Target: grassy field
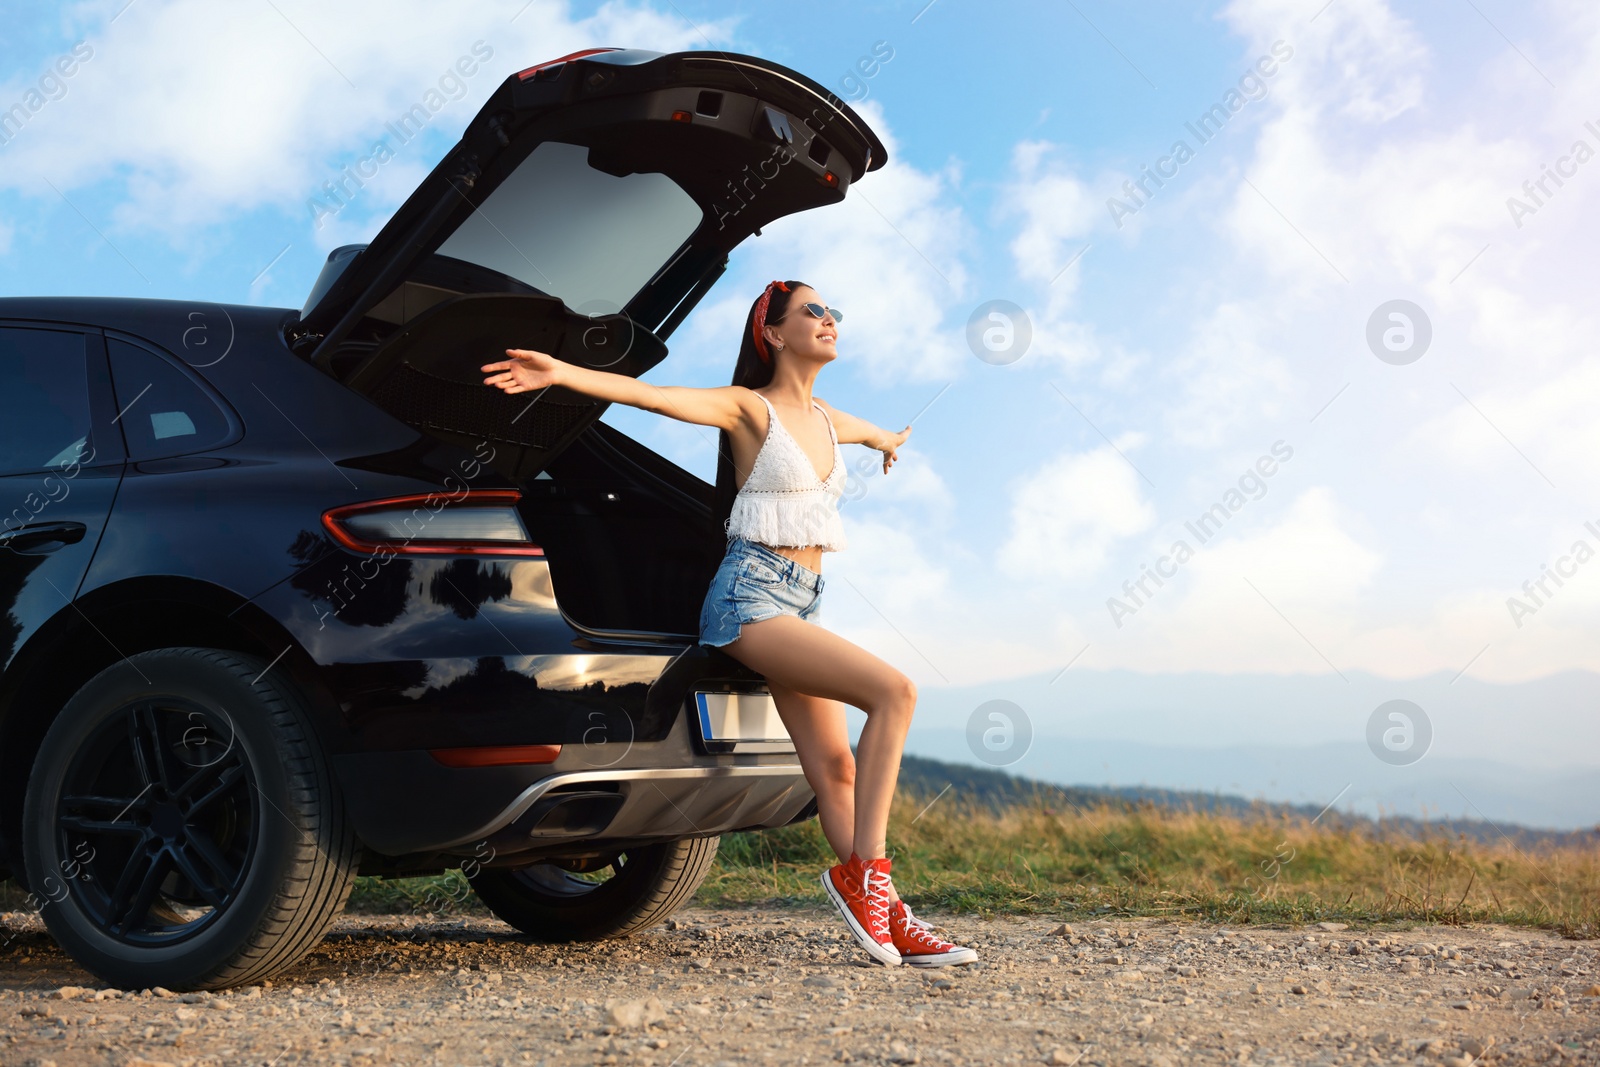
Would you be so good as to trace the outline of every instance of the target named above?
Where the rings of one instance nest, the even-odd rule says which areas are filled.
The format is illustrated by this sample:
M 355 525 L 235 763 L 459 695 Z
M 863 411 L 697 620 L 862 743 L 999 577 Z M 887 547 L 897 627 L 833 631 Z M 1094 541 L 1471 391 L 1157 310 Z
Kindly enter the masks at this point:
M 1095 917 L 1157 916 L 1231 924 L 1336 921 L 1363 924 L 1496 922 L 1553 929 L 1571 937 L 1600 937 L 1600 842 L 1587 846 L 1537 847 L 1475 842 L 1461 835 L 1382 836 L 1365 826 L 1317 825 L 1307 818 L 1277 816 L 1257 818 L 1135 805 L 1075 806 L 1040 798 L 997 811 L 991 806 L 902 794 L 889 830 L 896 885 L 913 906 L 966 913 L 1043 913 L 1069 921 Z M 814 820 L 772 832 L 729 835 L 697 898 L 704 903 L 818 904 L 824 901 L 817 874 L 834 860 Z M 356 911 L 474 911 L 480 908 L 459 871 L 438 877 L 385 882 L 362 878 L 350 903 Z

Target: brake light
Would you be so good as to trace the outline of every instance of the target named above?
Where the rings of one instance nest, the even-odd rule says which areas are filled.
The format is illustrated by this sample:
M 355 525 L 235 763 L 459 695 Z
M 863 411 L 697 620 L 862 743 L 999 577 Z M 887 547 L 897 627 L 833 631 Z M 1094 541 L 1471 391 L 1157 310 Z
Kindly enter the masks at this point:
M 400 555 L 500 555 L 542 557 L 545 551 L 531 542 L 516 507 L 521 492 L 513 490 L 468 490 L 456 499 L 444 492 L 393 497 L 330 508 L 322 516 L 323 526 L 340 545 L 353 551 L 368 553 L 384 551 Z
M 561 752 L 562 745 L 525 745 L 466 747 L 430 749 L 430 754 L 437 761 L 445 766 L 455 768 L 470 768 L 530 764 L 545 764 L 554 762 Z
M 825 172 L 823 176 L 819 180 L 821 183 L 830 187 L 837 187 L 838 183 L 838 179 L 835 173 L 830 170 Z
M 620 50 L 616 47 L 601 47 L 578 51 L 562 57 L 536 65 L 519 72 L 518 76 L 519 80 L 527 80 L 542 70 L 557 67 L 567 62 L 604 52 Z
M 670 117 L 673 121 L 684 122 L 693 122 L 693 114 L 689 111 L 680 109 L 672 112 Z

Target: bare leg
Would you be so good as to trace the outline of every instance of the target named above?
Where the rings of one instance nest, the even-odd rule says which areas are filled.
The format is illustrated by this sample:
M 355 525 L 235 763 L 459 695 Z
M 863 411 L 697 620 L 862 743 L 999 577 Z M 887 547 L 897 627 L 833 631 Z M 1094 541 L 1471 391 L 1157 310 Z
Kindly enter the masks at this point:
M 792 739 L 807 779 L 818 799 L 818 813 L 824 836 L 842 864 L 853 852 L 856 767 L 854 756 L 850 751 L 844 705 L 840 702 L 804 694 L 769 679 L 768 684 L 778 710 Z M 891 900 L 899 900 L 899 894 L 891 881 L 888 888 Z
M 817 797 L 819 819 L 824 835 L 841 862 L 846 862 L 854 848 L 854 790 L 856 778 L 855 758 L 850 749 L 845 706 L 838 701 L 808 695 L 769 679 L 768 683 L 778 711 L 793 741 L 807 780 Z
M 780 686 L 827 700 L 841 701 L 861 709 L 868 716 L 857 749 L 852 842 L 856 853 L 866 860 L 884 856 L 887 820 L 898 776 L 900 761 L 916 698 L 916 688 L 907 676 L 881 659 L 837 635 L 793 616 L 783 616 L 743 625 L 740 638 L 724 647 L 726 652 Z

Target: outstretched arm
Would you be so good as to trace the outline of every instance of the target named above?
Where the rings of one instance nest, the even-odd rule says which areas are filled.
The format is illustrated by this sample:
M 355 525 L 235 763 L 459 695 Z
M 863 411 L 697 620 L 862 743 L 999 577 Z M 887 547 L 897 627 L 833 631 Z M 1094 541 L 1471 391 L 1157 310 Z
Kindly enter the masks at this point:
M 577 366 L 538 351 L 507 349 L 508 360 L 483 365 L 480 369 L 487 374 L 484 384 L 498 387 L 508 394 L 539 390 L 555 385 L 611 402 L 621 403 L 684 421 L 731 431 L 745 418 L 745 389 L 740 387 L 698 388 L 653 385 L 622 374 Z
M 837 409 L 818 398 L 818 402 L 826 408 L 832 420 L 840 443 L 860 443 L 882 452 L 884 456 L 883 469 L 886 474 L 897 458 L 897 449 L 909 436 L 912 428 L 908 426 L 898 433 L 886 431 L 865 420 Z

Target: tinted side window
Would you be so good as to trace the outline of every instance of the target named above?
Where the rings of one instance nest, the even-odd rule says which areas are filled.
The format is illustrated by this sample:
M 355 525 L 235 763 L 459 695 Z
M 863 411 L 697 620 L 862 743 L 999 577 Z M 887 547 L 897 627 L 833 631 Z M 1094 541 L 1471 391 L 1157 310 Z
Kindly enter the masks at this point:
M 0 328 L 0 475 L 45 471 L 78 460 L 88 454 L 91 419 L 85 359 L 86 346 L 84 334 L 64 331 Z
M 111 337 L 108 342 L 114 388 L 130 459 L 135 461 L 190 453 L 213 446 L 226 438 L 230 429 L 226 417 L 198 385 L 166 359 L 146 349 Z

